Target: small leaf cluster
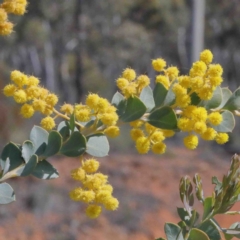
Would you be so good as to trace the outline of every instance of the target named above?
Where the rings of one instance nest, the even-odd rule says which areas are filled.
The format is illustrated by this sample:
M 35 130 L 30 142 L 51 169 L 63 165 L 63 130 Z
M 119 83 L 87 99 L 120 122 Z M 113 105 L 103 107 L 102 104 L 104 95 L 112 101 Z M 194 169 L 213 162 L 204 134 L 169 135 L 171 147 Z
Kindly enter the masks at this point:
M 4 0 L 2 4 L 0 4 L 0 35 L 5 35 L 3 36 L 9 35 L 12 33 L 13 29 L 13 23 L 8 20 L 8 14 L 21 15 L 23 15 L 26 11 L 27 4 L 27 0 Z
M 240 227 L 239 222 L 234 223 L 228 228 L 222 228 L 214 218 L 218 214 L 227 214 L 231 215 L 240 213 L 239 211 L 229 211 L 233 206 L 236 203 L 240 201 L 240 156 L 234 155 L 232 159 L 230 168 L 226 176 L 225 174 L 221 182 L 215 177 L 212 178 L 212 182 L 215 186 L 212 196 L 208 197 L 204 197 L 201 178 L 199 174 L 195 174 L 193 181 L 195 185 L 195 191 L 196 199 L 202 204 L 203 208 L 202 217 L 197 211 L 193 209 L 194 201 L 193 186 L 188 176 L 183 177 L 180 181 L 179 189 L 180 193 L 180 197 L 184 207 L 176 209 L 181 220 L 178 224 L 166 223 L 164 228 L 167 239 L 172 240 L 180 239 L 185 240 L 197 239 L 206 240 L 221 240 L 223 235 L 228 240 L 232 239 L 234 237 L 240 239 Z M 160 239 L 165 240 L 162 238 L 158 238 Z

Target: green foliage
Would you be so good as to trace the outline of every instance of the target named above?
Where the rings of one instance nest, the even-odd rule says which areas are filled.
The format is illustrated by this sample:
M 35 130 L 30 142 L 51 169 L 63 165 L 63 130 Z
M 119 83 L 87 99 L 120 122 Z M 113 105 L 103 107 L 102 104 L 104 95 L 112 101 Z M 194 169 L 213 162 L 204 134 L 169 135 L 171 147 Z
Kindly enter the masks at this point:
M 166 223 L 164 227 L 164 230 L 166 234 L 168 240 L 184 240 L 184 239 L 182 235 L 181 229 L 178 225 L 171 223 Z
M 80 132 L 76 131 L 77 132 L 72 132 L 72 133 L 65 143 L 62 146 L 60 150 L 60 153 L 66 156 L 71 157 L 76 157 L 82 155 L 86 150 L 86 140 L 85 138 Z
M 23 163 L 23 160 L 21 155 L 21 151 L 19 147 L 15 144 L 10 142 L 4 148 L 2 152 L 1 158 L 3 162 L 4 160 L 5 162 L 5 166 L 1 166 L 3 170 L 4 168 L 5 170 L 6 171 L 10 171 L 14 169 Z M 7 166 L 7 170 L 6 168 Z
M 163 103 L 167 95 L 168 91 L 164 86 L 162 83 L 156 83 L 155 88 L 154 86 L 153 94 L 156 107 L 160 107 Z
M 221 234 L 219 230 L 216 226 L 214 222 L 214 219 L 213 219 L 206 221 L 199 225 L 199 229 L 206 233 L 208 235 L 209 239 L 220 240 L 221 240 Z
M 148 118 L 147 122 L 152 125 L 158 128 L 173 130 L 176 130 L 177 128 L 177 118 L 175 113 L 172 108 L 168 107 L 163 107 L 153 110 L 148 117 Z
M 108 155 L 110 147 L 109 148 L 109 143 L 107 137 L 103 134 L 95 134 L 90 136 L 89 136 L 87 140 L 86 151 L 89 154 L 95 157 L 104 157 Z
M 37 155 L 33 154 L 35 155 L 32 155 L 28 162 L 20 167 L 21 168 L 18 168 L 16 172 L 18 176 L 27 176 L 29 175 L 34 171 L 38 161 L 38 159 Z
M 48 157 L 53 156 L 59 152 L 62 146 L 62 138 L 59 132 L 55 131 L 52 131 L 49 133 L 47 146 L 43 154 L 44 157 Z
M 188 176 L 182 178 L 179 185 L 180 197 L 185 208 L 178 208 L 177 211 L 181 221 L 176 225 L 168 222 L 165 226 L 165 233 L 168 239 L 176 239 L 197 240 L 195 239 L 218 240 L 222 239 L 221 234 L 222 232 L 227 240 L 231 239 L 234 237 L 240 239 L 240 222 L 231 225 L 229 229 L 220 227 L 216 220 L 214 218 L 215 215 L 220 214 L 240 214 L 240 212 L 236 211 L 231 212 L 230 210 L 236 202 L 239 202 L 240 198 L 240 158 L 238 155 L 234 155 L 231 162 L 230 168 L 227 174 L 223 176 L 222 183 L 214 176 L 211 182 L 216 185 L 212 196 L 204 198 L 201 177 L 197 174 L 194 176 L 193 181 L 195 185 L 195 193 L 197 198 L 203 206 L 202 220 L 199 218 L 200 214 L 196 210 L 192 210 L 194 201 L 194 197 L 192 184 Z M 182 238 L 178 237 L 183 234 Z
M 30 140 L 33 144 L 34 148 L 33 149 L 34 153 L 35 153 L 39 156 L 43 154 L 47 146 L 48 138 L 49 133 L 44 129 L 38 126 L 34 126 L 31 131 L 30 134 Z
M 123 122 L 130 122 L 138 119 L 142 117 L 143 115 L 147 110 L 147 108 L 141 100 L 137 97 L 131 97 L 129 98 L 124 100 L 120 102 L 118 106 L 119 106 L 120 118 Z
M 200 230 L 201 229 L 192 228 L 189 234 L 188 240 L 194 240 L 198 239 L 205 240 L 210 240 L 206 233 Z
M 155 106 L 155 101 L 153 96 L 153 92 L 151 88 L 148 86 L 144 88 L 141 93 L 139 99 L 140 97 L 140 99 L 145 105 L 147 109 L 147 112 L 151 111 Z
M 32 173 L 32 175 L 40 179 L 45 179 L 45 180 L 57 178 L 59 176 L 58 172 L 50 163 L 45 160 L 41 160 L 43 161 L 38 162 Z

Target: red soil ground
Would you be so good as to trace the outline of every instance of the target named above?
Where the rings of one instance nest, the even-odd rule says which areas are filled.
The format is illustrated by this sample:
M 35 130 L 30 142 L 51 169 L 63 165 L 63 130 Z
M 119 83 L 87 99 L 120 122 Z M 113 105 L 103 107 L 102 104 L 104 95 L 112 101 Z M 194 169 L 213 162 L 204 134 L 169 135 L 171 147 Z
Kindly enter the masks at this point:
M 73 202 L 68 198 L 68 192 L 78 184 L 69 177 L 70 170 L 79 166 L 79 159 L 51 159 L 52 164 L 59 170 L 60 178 L 48 181 L 42 181 L 32 177 L 17 179 L 9 181 L 15 190 L 17 201 L 11 204 L 0 206 L 0 240 L 7 240 L 96 240 L 152 240 L 158 237 L 164 237 L 163 229 L 165 222 L 178 222 L 176 207 L 181 207 L 182 205 L 179 199 L 178 188 L 179 181 L 182 176 L 188 175 L 192 178 L 197 171 L 202 177 L 206 196 L 210 195 L 213 189 L 210 178 L 214 175 L 220 178 L 226 173 L 230 164 L 231 156 L 222 152 L 214 153 L 206 149 L 194 151 L 187 151 L 179 148 L 174 148 L 171 152 L 162 156 L 117 155 L 106 158 L 100 159 L 101 165 L 100 171 L 109 175 L 109 181 L 114 187 L 114 195 L 120 200 L 120 208 L 114 212 L 103 211 L 102 215 L 96 220 L 91 220 L 84 216 L 84 204 Z M 240 216 L 220 216 L 218 219 L 222 226 L 227 227 L 239 220 Z M 235 208 L 240 210 L 240 204 Z

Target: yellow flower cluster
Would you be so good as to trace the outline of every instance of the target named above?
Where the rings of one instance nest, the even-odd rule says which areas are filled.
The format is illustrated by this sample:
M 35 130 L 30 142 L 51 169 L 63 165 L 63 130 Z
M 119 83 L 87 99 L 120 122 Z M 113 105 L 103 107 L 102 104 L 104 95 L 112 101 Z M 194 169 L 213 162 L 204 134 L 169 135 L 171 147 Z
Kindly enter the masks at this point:
M 131 97 L 132 96 L 139 96 L 143 88 L 149 85 L 150 84 L 150 80 L 148 76 L 146 75 L 139 75 L 137 78 L 136 73 L 133 69 L 129 68 L 126 68 L 123 72 L 121 77 L 116 80 L 116 83 L 118 87 L 121 91 L 123 95 L 127 98 Z
M 200 55 L 199 61 L 194 62 L 190 70 L 189 75 L 185 76 L 179 76 L 179 70 L 175 67 L 170 67 L 166 68 L 166 62 L 161 58 L 153 60 L 152 63 L 153 69 L 163 73 L 156 76 L 156 83 L 161 83 L 167 89 L 171 88 L 176 97 L 176 101 L 171 107 L 174 109 L 181 109 L 178 113 L 178 128 L 183 131 L 190 133 L 184 139 L 184 145 L 190 149 L 195 149 L 198 144 L 198 138 L 196 134 L 200 135 L 203 140 L 216 140 L 217 143 L 222 144 L 226 143 L 228 140 L 228 135 L 225 133 L 219 133 L 212 128 L 212 125 L 217 126 L 222 122 L 222 115 L 218 112 L 210 112 L 209 114 L 205 108 L 191 105 L 191 96 L 194 92 L 201 100 L 209 100 L 212 98 L 214 90 L 223 82 L 222 78 L 223 68 L 218 64 L 211 64 L 213 59 L 213 55 L 210 50 L 204 50 Z
M 175 67 L 170 67 L 166 68 L 166 62 L 162 59 L 157 59 L 152 61 L 153 68 L 157 71 L 162 72 L 162 74 L 156 76 L 156 82 L 162 83 L 166 89 L 169 89 L 172 85 L 172 89 L 176 96 L 176 106 L 182 108 L 186 107 L 191 104 L 191 94 L 196 93 L 201 100 L 208 100 L 212 98 L 213 92 L 222 82 L 222 75 L 223 71 L 222 67 L 218 64 L 211 64 L 213 56 L 210 50 L 204 50 L 200 55 L 200 60 L 193 63 L 188 76 L 179 76 L 179 70 Z
M 61 107 L 60 111 L 66 115 L 70 115 L 74 113 L 76 120 L 80 122 L 87 122 L 91 120 L 94 120 L 96 126 L 98 125 L 99 121 L 105 126 L 100 129 L 105 133 L 105 134 L 111 137 L 116 137 L 120 134 L 119 129 L 116 125 L 118 120 L 118 116 L 116 112 L 117 109 L 113 106 L 111 105 L 107 99 L 99 97 L 99 95 L 90 93 L 88 95 L 86 99 L 86 103 L 85 105 L 81 104 L 77 104 L 74 106 L 69 104 L 65 104 Z
M 81 187 L 74 188 L 70 193 L 70 198 L 75 201 L 81 201 L 85 203 L 88 203 L 88 207 L 86 209 L 86 215 L 91 218 L 97 218 L 100 214 L 102 210 L 102 205 L 108 210 L 112 210 L 112 211 L 117 209 L 119 204 L 118 200 L 112 196 L 113 188 L 108 182 L 108 176 L 101 173 L 97 173 L 99 166 L 99 162 L 92 158 L 82 162 L 82 167 L 72 170 L 71 175 L 73 179 L 81 182 Z
M 31 118 L 37 110 L 48 117 L 43 118 L 41 122 L 42 127 L 46 129 L 46 130 L 50 130 L 55 127 L 55 122 L 53 118 L 49 116 L 53 111 L 54 107 L 58 101 L 58 97 L 54 94 L 50 92 L 46 89 L 40 86 L 39 85 L 39 79 L 33 76 L 28 76 L 24 74 L 19 71 L 15 70 L 16 71 L 11 72 L 11 79 L 12 83 L 5 86 L 3 90 L 5 96 L 9 97 L 13 97 L 16 103 L 22 104 L 20 112 L 24 118 Z
M 11 73 L 11 79 L 12 83 L 5 86 L 3 90 L 6 97 L 13 97 L 16 103 L 22 104 L 20 113 L 25 118 L 29 118 L 33 116 L 36 111 L 38 111 L 47 116 L 41 120 L 41 126 L 48 131 L 53 129 L 55 126 L 55 118 L 60 117 L 66 120 L 70 120 L 70 115 L 74 113 L 76 120 L 76 124 L 82 127 L 81 123 L 93 120 L 94 123 L 91 129 L 95 134 L 95 131 L 104 133 L 110 137 L 117 137 L 120 133 L 119 129 L 116 125 L 118 120 L 118 116 L 116 112 L 117 109 L 112 105 L 111 105 L 107 99 L 99 97 L 97 94 L 88 94 L 85 105 L 81 104 L 72 105 L 66 103 L 62 105 L 59 112 L 54 108 L 58 101 L 58 97 L 39 85 L 39 79 L 33 76 L 28 76 L 16 70 Z M 49 116 L 54 113 L 54 117 Z
M 173 136 L 176 132 L 169 130 L 165 130 L 157 128 L 141 120 L 137 120 L 132 122 L 129 124 L 133 127 L 131 131 L 130 130 L 131 137 L 136 143 L 136 147 L 137 151 L 141 154 L 146 154 L 151 149 L 153 153 L 157 154 L 161 154 L 165 153 L 166 147 L 165 143 L 162 142 L 166 139 L 165 138 Z
M 10 35 L 13 29 L 13 25 L 12 23 L 8 21 L 8 14 L 22 15 L 26 12 L 27 0 L 3 0 L 5 1 L 1 4 L 0 5 L 0 35 Z
M 225 133 L 219 133 L 211 127 L 212 125 L 216 126 L 220 124 L 222 121 L 222 115 L 218 112 L 213 112 L 209 114 L 208 114 L 207 110 L 203 107 L 199 107 L 192 105 L 190 105 L 185 108 L 181 114 L 181 116 L 178 120 L 178 128 L 184 132 L 188 132 L 189 134 L 188 136 L 184 138 L 184 143 L 186 147 L 190 149 L 194 149 L 197 147 L 198 143 L 198 137 L 194 134 L 199 134 L 203 140 L 212 140 L 216 139 L 217 143 L 222 144 L 223 144 L 228 141 L 228 135 Z
M 158 72 L 155 83 L 161 83 L 167 90 L 171 90 L 175 96 L 175 102 L 170 106 L 176 113 L 178 121 L 178 128 L 182 131 L 188 133 L 183 142 L 188 149 L 195 149 L 198 144 L 198 135 L 205 140 L 215 140 L 218 144 L 223 144 L 227 142 L 229 137 L 227 133 L 219 133 L 212 127 L 220 125 L 223 119 L 220 111 L 207 110 L 203 107 L 198 107 L 192 104 L 192 94 L 197 95 L 200 101 L 209 100 L 212 98 L 214 90 L 221 84 L 223 71 L 221 65 L 212 63 L 213 55 L 210 50 L 205 50 L 200 53 L 199 61 L 194 62 L 190 70 L 189 75 L 179 75 L 179 71 L 177 67 L 173 66 L 168 66 L 165 60 L 161 58 L 152 60 L 152 66 L 154 70 Z M 147 112 L 142 118 L 129 124 L 133 127 L 131 131 L 131 137 L 136 143 L 137 151 L 142 154 L 146 153 L 151 149 L 154 153 L 161 154 L 165 152 L 166 146 L 163 142 L 165 138 L 174 135 L 174 131 L 159 129 L 152 126 L 145 122 L 146 117 L 148 114 Z M 127 68 L 123 72 L 121 77 L 117 79 L 117 85 L 126 99 L 132 96 L 139 96 L 143 88 L 149 85 L 150 80 L 146 75 L 136 76 L 136 73 L 133 69 Z

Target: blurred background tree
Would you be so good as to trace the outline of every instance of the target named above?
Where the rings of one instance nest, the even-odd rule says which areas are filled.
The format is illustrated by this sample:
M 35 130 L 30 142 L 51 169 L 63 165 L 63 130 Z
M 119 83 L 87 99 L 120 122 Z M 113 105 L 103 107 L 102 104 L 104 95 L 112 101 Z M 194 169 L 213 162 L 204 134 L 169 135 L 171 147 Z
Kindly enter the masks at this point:
M 109 99 L 116 90 L 115 81 L 123 69 L 128 66 L 136 69 L 139 74 L 147 73 L 154 80 L 154 72 L 151 68 L 151 59 L 158 57 L 164 57 L 170 65 L 177 65 L 182 73 L 186 73 L 189 68 L 189 57 L 191 42 L 192 0 L 136 0 L 132 1 L 124 0 L 120 1 L 108 0 L 96 1 L 90 0 L 86 1 L 82 0 L 30 0 L 27 14 L 22 18 L 13 19 L 16 24 L 15 33 L 8 37 L 0 39 L 0 68 L 1 86 L 8 82 L 9 74 L 12 69 L 18 69 L 28 74 L 32 74 L 40 78 L 43 85 L 58 94 L 63 101 L 74 103 L 83 100 L 87 92 L 96 92 Z M 205 28 L 205 47 L 212 50 L 215 57 L 214 61 L 222 64 L 224 68 L 225 85 L 233 89 L 240 85 L 240 51 L 239 45 L 240 23 L 239 19 L 240 7 L 237 0 L 207 0 L 206 5 Z M 2 125 L 6 124 L 11 118 L 10 124 L 14 123 L 15 128 L 11 129 L 12 135 L 17 136 L 22 139 L 23 135 L 19 134 L 19 127 L 22 123 L 15 107 L 8 106 L 9 111 L 4 111 L 7 103 L 2 100 L 1 112 L 8 112 L 0 120 Z M 6 131 L 0 136 L 4 142 L 10 137 Z

